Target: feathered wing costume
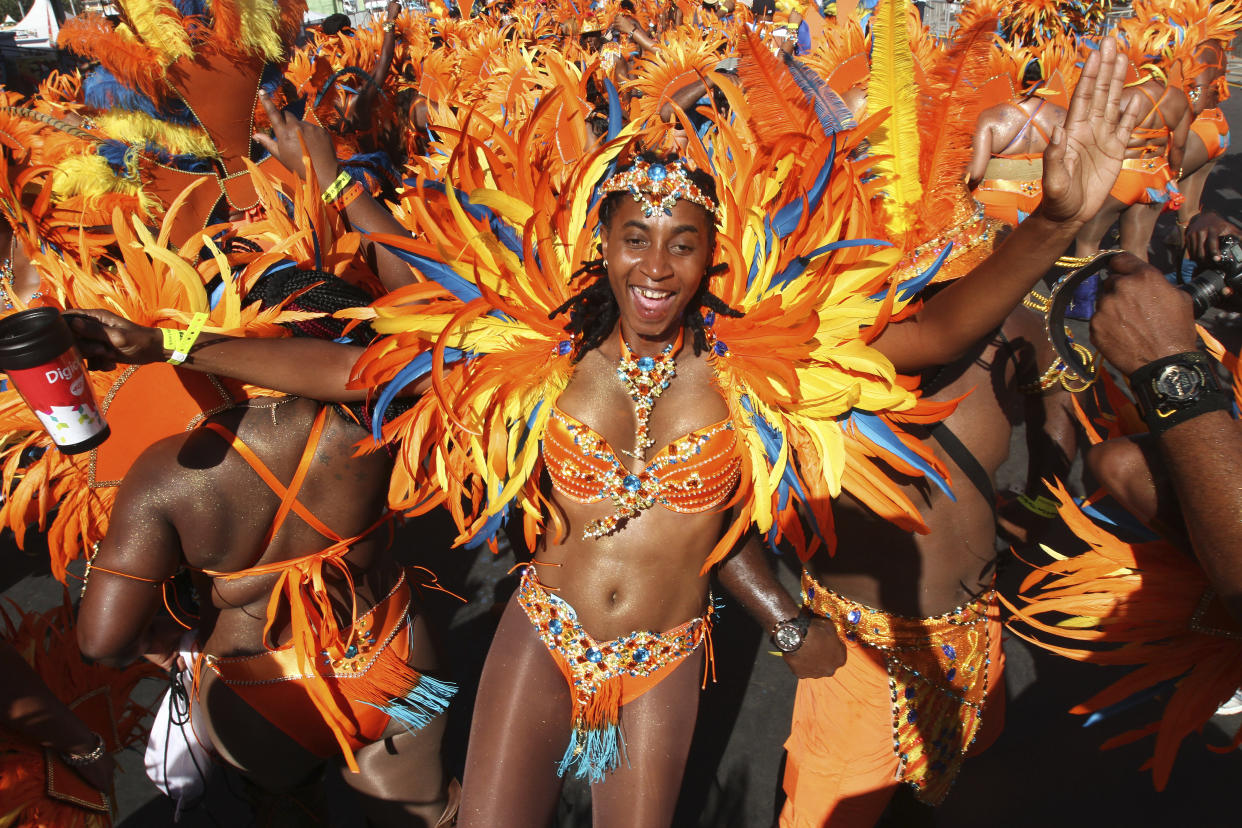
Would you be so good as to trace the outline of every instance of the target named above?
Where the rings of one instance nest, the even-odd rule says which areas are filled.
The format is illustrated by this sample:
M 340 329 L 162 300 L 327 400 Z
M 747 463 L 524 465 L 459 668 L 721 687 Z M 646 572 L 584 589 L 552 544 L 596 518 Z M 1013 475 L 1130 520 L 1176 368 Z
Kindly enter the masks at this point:
M 1088 551 L 1069 558 L 1054 554 L 1054 562 L 1035 567 L 1022 584 L 1018 598 L 1010 607 L 1014 614 L 1010 631 L 1041 648 L 1078 661 L 1101 664 L 1133 666 L 1133 670 L 1087 700 L 1071 708 L 1071 713 L 1098 715 L 1156 695 L 1167 695 L 1162 717 L 1152 724 L 1111 737 L 1102 746 L 1105 750 L 1155 735 L 1154 754 L 1142 769 L 1151 771 L 1156 790 L 1164 790 L 1180 745 L 1191 732 L 1200 730 L 1222 704 L 1242 686 L 1242 630 L 1224 609 L 1193 557 L 1163 540 L 1131 542 L 1120 539 L 1110 528 L 1087 516 L 1060 484 L 1052 489 L 1060 504 L 1059 514 L 1076 536 L 1089 545 Z M 1227 746 L 1219 748 L 1224 753 L 1242 745 L 1242 729 Z
M 727 77 L 713 77 L 733 105 L 734 119 L 713 115 L 714 127 L 702 142 L 690 137 L 690 162 L 717 173 L 720 208 L 717 260 L 725 267 L 711 291 L 745 316 L 736 319 L 708 314 L 709 346 L 718 384 L 742 437 L 742 481 L 733 499 L 737 518 L 704 563 L 704 570 L 721 560 L 748 527 L 791 542 L 803 556 L 832 543 L 830 500 L 845 488 L 879 513 L 915 531 L 924 529 L 915 507 L 890 482 L 882 465 L 939 479 L 943 471 L 929 452 L 888 425 L 891 420 L 941 417 L 945 408 L 923 404 L 899 381 L 886 359 L 868 345 L 905 303 L 889 279 L 900 252 L 871 237 L 874 228 L 867 192 L 859 183 L 863 164 L 849 158 L 863 131 L 847 128 L 848 110 L 814 107 L 805 96 L 743 95 Z M 357 384 L 382 388 L 378 411 L 410 382 L 430 373 L 433 388 L 415 407 L 382 428 L 383 439 L 402 444 L 392 505 L 417 512 L 444 503 L 458 522 L 461 542 L 490 540 L 513 506 L 522 511 L 531 549 L 548 513 L 539 490 L 540 444 L 554 402 L 570 379 L 572 342 L 555 310 L 584 285 L 573 275 L 595 249 L 596 188 L 615 164 L 627 138 L 645 126 L 631 123 L 608 147 L 573 167 L 558 197 L 546 176 L 532 176 L 466 134 L 448 167 L 442 190 L 425 189 L 419 240 L 380 238 L 426 276 L 427 282 L 396 291 L 362 313 L 386 336 L 371 347 L 356 367 Z M 787 68 L 763 49 L 754 49 L 758 81 L 798 88 Z M 836 98 L 826 86 L 815 91 L 826 105 Z M 798 502 L 810 517 L 805 525 L 798 519 Z

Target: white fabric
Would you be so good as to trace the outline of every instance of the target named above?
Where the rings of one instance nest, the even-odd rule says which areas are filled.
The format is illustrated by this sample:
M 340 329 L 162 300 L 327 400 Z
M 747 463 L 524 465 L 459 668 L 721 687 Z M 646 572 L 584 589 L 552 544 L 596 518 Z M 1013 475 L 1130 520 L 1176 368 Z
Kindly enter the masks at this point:
M 194 720 L 201 720 L 201 710 L 195 698 L 191 669 L 186 669 L 179 676 L 188 698 L 176 699 L 171 687 L 164 695 L 152 727 L 145 757 L 146 773 L 158 789 L 178 802 L 178 815 L 183 807 L 203 793 L 214 765 L 210 755 L 212 747 L 209 737 L 201 729 L 193 727 Z M 193 630 L 182 637 L 179 647 L 181 657 L 191 668 L 197 656 Z

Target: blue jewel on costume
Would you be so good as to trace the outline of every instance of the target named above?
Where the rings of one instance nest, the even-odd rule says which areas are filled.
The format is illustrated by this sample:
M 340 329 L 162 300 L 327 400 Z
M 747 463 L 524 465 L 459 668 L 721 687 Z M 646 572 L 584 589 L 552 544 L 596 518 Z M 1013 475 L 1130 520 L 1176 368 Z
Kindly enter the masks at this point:
M 951 682 L 955 679 L 956 675 L 956 668 L 950 668 L 946 674 L 946 680 Z
M 634 651 L 633 655 L 634 661 L 641 663 L 646 661 L 649 655 L 647 648 L 639 648 Z
M 713 326 L 716 318 L 714 311 L 708 310 L 703 316 L 703 323 L 705 327 L 709 327 Z
M 351 643 L 348 647 L 345 652 L 345 658 L 351 658 L 356 657 L 358 653 L 358 648 L 356 644 Z
M 807 588 L 807 600 L 814 600 L 815 592 L 814 588 Z
M 603 659 L 603 654 L 596 648 L 592 647 L 586 651 L 585 655 L 588 660 L 593 663 L 600 663 Z
M 912 686 L 908 686 L 905 690 L 905 695 L 907 699 L 912 699 L 916 694 L 916 689 Z
M 943 653 L 950 659 L 955 659 L 956 655 L 955 650 L 952 645 L 946 644 L 942 646 Z
M 912 724 L 916 722 L 918 717 L 916 710 L 909 710 L 907 717 L 907 722 Z
M 652 164 L 648 170 L 648 178 L 652 181 L 657 183 L 664 180 L 667 176 L 667 170 L 665 166 L 661 164 Z
M 558 635 L 563 631 L 563 624 L 559 619 L 553 618 L 548 622 L 548 627 L 551 632 Z
M 852 609 L 847 615 L 847 619 L 850 624 L 858 624 L 861 618 L 861 612 L 857 609 Z
M 721 356 L 725 356 L 728 352 L 728 348 L 726 344 L 721 341 L 717 341 L 713 349 L 716 355 Z
M 641 483 L 639 479 L 636 475 L 630 474 L 623 479 L 623 485 L 626 490 L 631 492 L 635 492 L 639 490 Z
M 640 371 L 649 372 L 653 370 L 655 366 L 654 358 L 647 356 L 638 358 L 637 362 L 637 366 Z
M 563 356 L 569 354 L 572 350 L 572 341 L 568 340 L 563 340 L 558 343 L 557 350 L 559 355 Z

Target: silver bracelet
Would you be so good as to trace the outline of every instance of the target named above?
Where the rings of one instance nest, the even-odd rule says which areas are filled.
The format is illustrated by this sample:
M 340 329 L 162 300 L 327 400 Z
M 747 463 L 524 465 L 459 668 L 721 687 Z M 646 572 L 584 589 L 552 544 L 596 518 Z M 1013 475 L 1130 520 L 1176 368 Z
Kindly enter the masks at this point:
M 104 755 L 106 749 L 103 737 L 98 734 L 92 734 L 95 735 L 96 743 L 93 749 L 85 753 L 79 754 L 75 754 L 67 752 L 60 752 L 60 757 L 65 763 L 71 767 L 81 767 L 92 764 L 100 760 Z

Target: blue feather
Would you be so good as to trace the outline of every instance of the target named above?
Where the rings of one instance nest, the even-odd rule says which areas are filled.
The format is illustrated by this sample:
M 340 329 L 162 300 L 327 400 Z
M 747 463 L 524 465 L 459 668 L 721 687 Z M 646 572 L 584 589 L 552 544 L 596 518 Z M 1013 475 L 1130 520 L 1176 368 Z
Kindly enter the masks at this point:
M 839 95 L 811 70 L 788 54 L 783 54 L 785 65 L 809 104 L 811 104 L 825 136 L 830 136 L 837 132 L 855 127 L 857 124 L 851 112 Z
M 171 100 L 166 107 L 160 107 L 148 96 L 123 84 L 111 73 L 98 66 L 85 77 L 83 85 L 84 100 L 87 105 L 97 110 L 119 110 L 137 112 L 171 123 L 181 125 L 197 125 L 195 118 L 188 108 L 178 99 Z
M 622 108 L 617 89 L 610 79 L 605 78 L 604 82 L 609 104 L 607 141 L 615 139 L 623 127 Z
M 388 251 L 416 269 L 424 276 L 442 286 L 462 302 L 468 302 L 481 297 L 481 293 L 475 285 L 458 275 L 451 267 L 446 264 L 388 244 L 376 241 Z
M 1138 691 L 1125 699 L 1090 714 L 1083 723 L 1082 727 L 1090 727 L 1128 709 L 1135 707 L 1173 689 L 1185 674 L 1181 676 L 1171 678 L 1145 689 Z
M 372 416 L 372 430 L 374 438 L 378 441 L 382 438 L 382 427 L 387 409 L 407 386 L 430 373 L 432 368 L 433 352 L 428 350 L 418 355 L 408 364 L 390 381 L 385 385 L 376 399 Z M 445 357 L 448 362 L 458 361 L 466 356 L 465 352 L 452 348 L 445 348 Z
M 799 256 L 792 260 L 781 273 L 776 276 L 772 283 L 774 287 L 784 288 L 801 275 L 812 260 L 826 253 L 840 248 L 857 247 L 871 245 L 884 247 L 891 246 L 891 243 L 876 239 L 851 239 L 849 240 L 841 240 L 818 248 L 806 256 Z
M 815 180 L 803 199 L 799 198 L 782 207 L 770 222 L 779 237 L 784 238 L 796 230 L 802 217 L 804 208 L 813 211 L 817 209 L 829 183 L 835 159 L 836 141 L 834 136 L 828 159 L 817 175 Z
M 748 395 L 743 395 L 740 399 L 743 409 L 750 415 L 763 444 L 769 464 L 775 465 L 784 442 L 783 435 L 755 411 Z M 795 492 L 804 504 L 809 501 L 796 473 L 795 458 L 790 454 L 777 489 L 778 501 L 778 510 L 787 507 L 790 491 Z M 815 535 L 824 540 L 821 528 L 809 509 L 805 515 Z M 776 528 L 775 524 L 768 538 L 768 544 L 775 550 L 775 534 Z
M 945 493 L 950 499 L 956 502 L 956 498 L 948 484 L 941 475 L 936 472 L 933 467 L 907 447 L 881 418 L 870 412 L 854 409 L 848 414 L 847 421 L 870 441 L 902 459 L 910 465 L 922 471 L 926 477 Z
M 908 300 L 918 293 L 932 281 L 952 250 L 954 244 L 950 241 L 928 268 L 921 272 L 916 276 L 903 282 L 898 285 L 898 297 L 903 301 Z M 887 293 L 886 289 L 873 294 L 870 298 L 877 301 L 883 299 Z

